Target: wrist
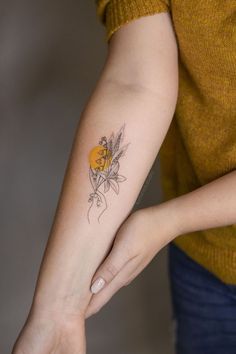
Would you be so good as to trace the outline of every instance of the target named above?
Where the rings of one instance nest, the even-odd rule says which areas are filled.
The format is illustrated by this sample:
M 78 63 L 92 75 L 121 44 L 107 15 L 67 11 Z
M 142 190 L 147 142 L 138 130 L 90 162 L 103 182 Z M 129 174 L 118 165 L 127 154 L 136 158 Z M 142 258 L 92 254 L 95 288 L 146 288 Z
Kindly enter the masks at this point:
M 75 311 L 66 307 L 60 306 L 50 306 L 50 304 L 44 303 L 40 303 L 40 304 L 34 301 L 33 302 L 30 309 L 29 315 L 29 319 L 30 321 L 35 320 L 41 320 L 43 321 L 52 320 L 60 322 L 61 321 L 74 321 L 83 322 L 85 318 L 86 309 L 80 309 Z
M 166 232 L 165 231 L 166 237 L 166 244 L 174 239 L 178 236 L 184 233 L 183 222 L 184 220 L 181 214 L 179 202 L 179 198 L 174 198 L 167 201 L 161 203 L 154 206 L 150 207 L 152 211 L 153 214 L 153 218 L 156 222 L 157 223 L 156 227 L 158 230 L 158 226 L 161 220 L 161 224 L 164 225 Z
M 30 313 L 33 317 L 42 318 L 48 317 L 55 318 L 71 318 L 75 317 L 83 319 L 85 316 L 86 311 L 90 298 L 89 300 L 88 296 L 83 298 L 85 299 L 78 298 L 74 296 L 70 296 L 62 298 L 49 299 L 42 295 L 36 290 L 31 307 Z

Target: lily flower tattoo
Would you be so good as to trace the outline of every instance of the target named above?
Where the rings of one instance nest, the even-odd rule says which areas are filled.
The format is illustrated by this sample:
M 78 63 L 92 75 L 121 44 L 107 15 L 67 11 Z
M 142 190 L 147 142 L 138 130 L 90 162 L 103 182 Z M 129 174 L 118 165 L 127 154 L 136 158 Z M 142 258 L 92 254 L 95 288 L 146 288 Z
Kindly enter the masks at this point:
M 87 214 L 88 222 L 89 222 L 96 217 L 98 223 L 101 216 L 107 208 L 107 201 L 105 195 L 111 188 L 118 196 L 119 192 L 119 183 L 125 181 L 127 178 L 119 174 L 120 162 L 120 158 L 124 156 L 129 144 L 122 145 L 124 138 L 125 123 L 116 134 L 112 133 L 109 139 L 105 136 L 101 137 L 98 145 L 92 148 L 89 154 L 89 179 L 94 192 L 90 193 L 88 201 L 90 204 Z

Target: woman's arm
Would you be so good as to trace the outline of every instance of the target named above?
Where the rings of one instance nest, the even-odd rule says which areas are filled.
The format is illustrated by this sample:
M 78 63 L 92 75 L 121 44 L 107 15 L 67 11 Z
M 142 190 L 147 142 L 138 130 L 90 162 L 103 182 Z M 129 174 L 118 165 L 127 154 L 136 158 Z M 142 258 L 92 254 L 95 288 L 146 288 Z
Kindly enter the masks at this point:
M 90 286 L 92 276 L 110 248 L 119 227 L 130 212 L 141 188 L 158 152 L 172 119 L 177 99 L 178 83 L 177 46 L 169 14 L 163 13 L 140 18 L 125 26 L 115 33 L 109 44 L 108 56 L 99 80 L 82 114 L 75 137 L 56 213 L 41 266 L 31 310 L 35 314 L 45 312 L 62 316 L 84 314 L 91 297 Z M 117 155 L 115 144 L 119 145 L 121 156 L 116 159 Z M 118 132 L 122 132 L 120 145 L 117 141 Z M 112 134 L 116 134 L 112 139 L 114 148 L 110 147 Z M 111 167 L 110 163 L 119 161 Z M 112 173 L 108 179 L 108 170 Z
M 206 229 L 222 227 L 236 224 L 236 171 L 233 171 L 223 176 L 189 193 L 180 196 L 170 201 L 175 210 L 176 216 L 178 219 L 178 226 L 179 234 L 183 234 Z
M 102 288 L 93 285 L 92 290 L 97 294 L 93 296 L 87 309 L 86 318 L 100 310 L 103 305 L 123 286 L 128 284 L 146 267 L 156 254 L 162 248 L 176 237 L 183 234 L 201 230 L 226 226 L 236 224 L 236 171 L 233 171 L 195 190 L 157 205 L 142 209 L 132 213 L 122 225 L 116 236 L 115 242 L 111 251 L 106 259 L 96 272 L 93 279 L 93 284 L 97 281 L 102 278 L 103 282 L 99 281 L 98 284 L 103 284 Z

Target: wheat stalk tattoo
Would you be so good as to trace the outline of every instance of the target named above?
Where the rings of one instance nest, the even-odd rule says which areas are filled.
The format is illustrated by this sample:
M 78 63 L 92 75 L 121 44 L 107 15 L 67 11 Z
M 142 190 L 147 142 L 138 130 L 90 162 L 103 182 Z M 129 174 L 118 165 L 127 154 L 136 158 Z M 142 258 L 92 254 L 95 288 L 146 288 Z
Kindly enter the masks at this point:
M 120 158 L 124 156 L 130 143 L 121 146 L 124 138 L 125 123 L 116 134 L 112 133 L 109 139 L 105 136 L 100 139 L 99 144 L 92 149 L 89 154 L 89 178 L 93 191 L 89 196 L 88 201 L 90 204 L 87 214 L 88 223 L 90 223 L 92 217 L 95 217 L 99 223 L 100 218 L 107 208 L 107 202 L 105 194 L 111 189 L 118 195 L 119 193 L 119 183 L 124 181 L 128 178 L 119 174 L 120 162 Z

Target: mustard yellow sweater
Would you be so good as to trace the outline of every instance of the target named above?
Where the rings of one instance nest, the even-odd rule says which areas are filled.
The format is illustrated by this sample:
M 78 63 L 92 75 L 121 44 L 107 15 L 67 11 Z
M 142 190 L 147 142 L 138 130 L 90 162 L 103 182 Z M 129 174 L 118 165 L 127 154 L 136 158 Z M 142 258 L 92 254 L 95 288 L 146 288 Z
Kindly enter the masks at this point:
M 202 1 L 190 0 L 97 0 L 97 13 L 101 21 L 106 27 L 106 41 L 121 26 L 139 17 L 165 11 L 170 13 L 177 39 L 179 50 L 179 92 L 175 114 L 159 153 L 161 165 L 161 177 L 165 200 L 187 193 L 227 173 L 236 169 L 236 0 L 206 0 Z M 225 227 L 217 228 L 181 235 L 173 242 L 192 258 L 227 284 L 236 284 L 236 224 Z

